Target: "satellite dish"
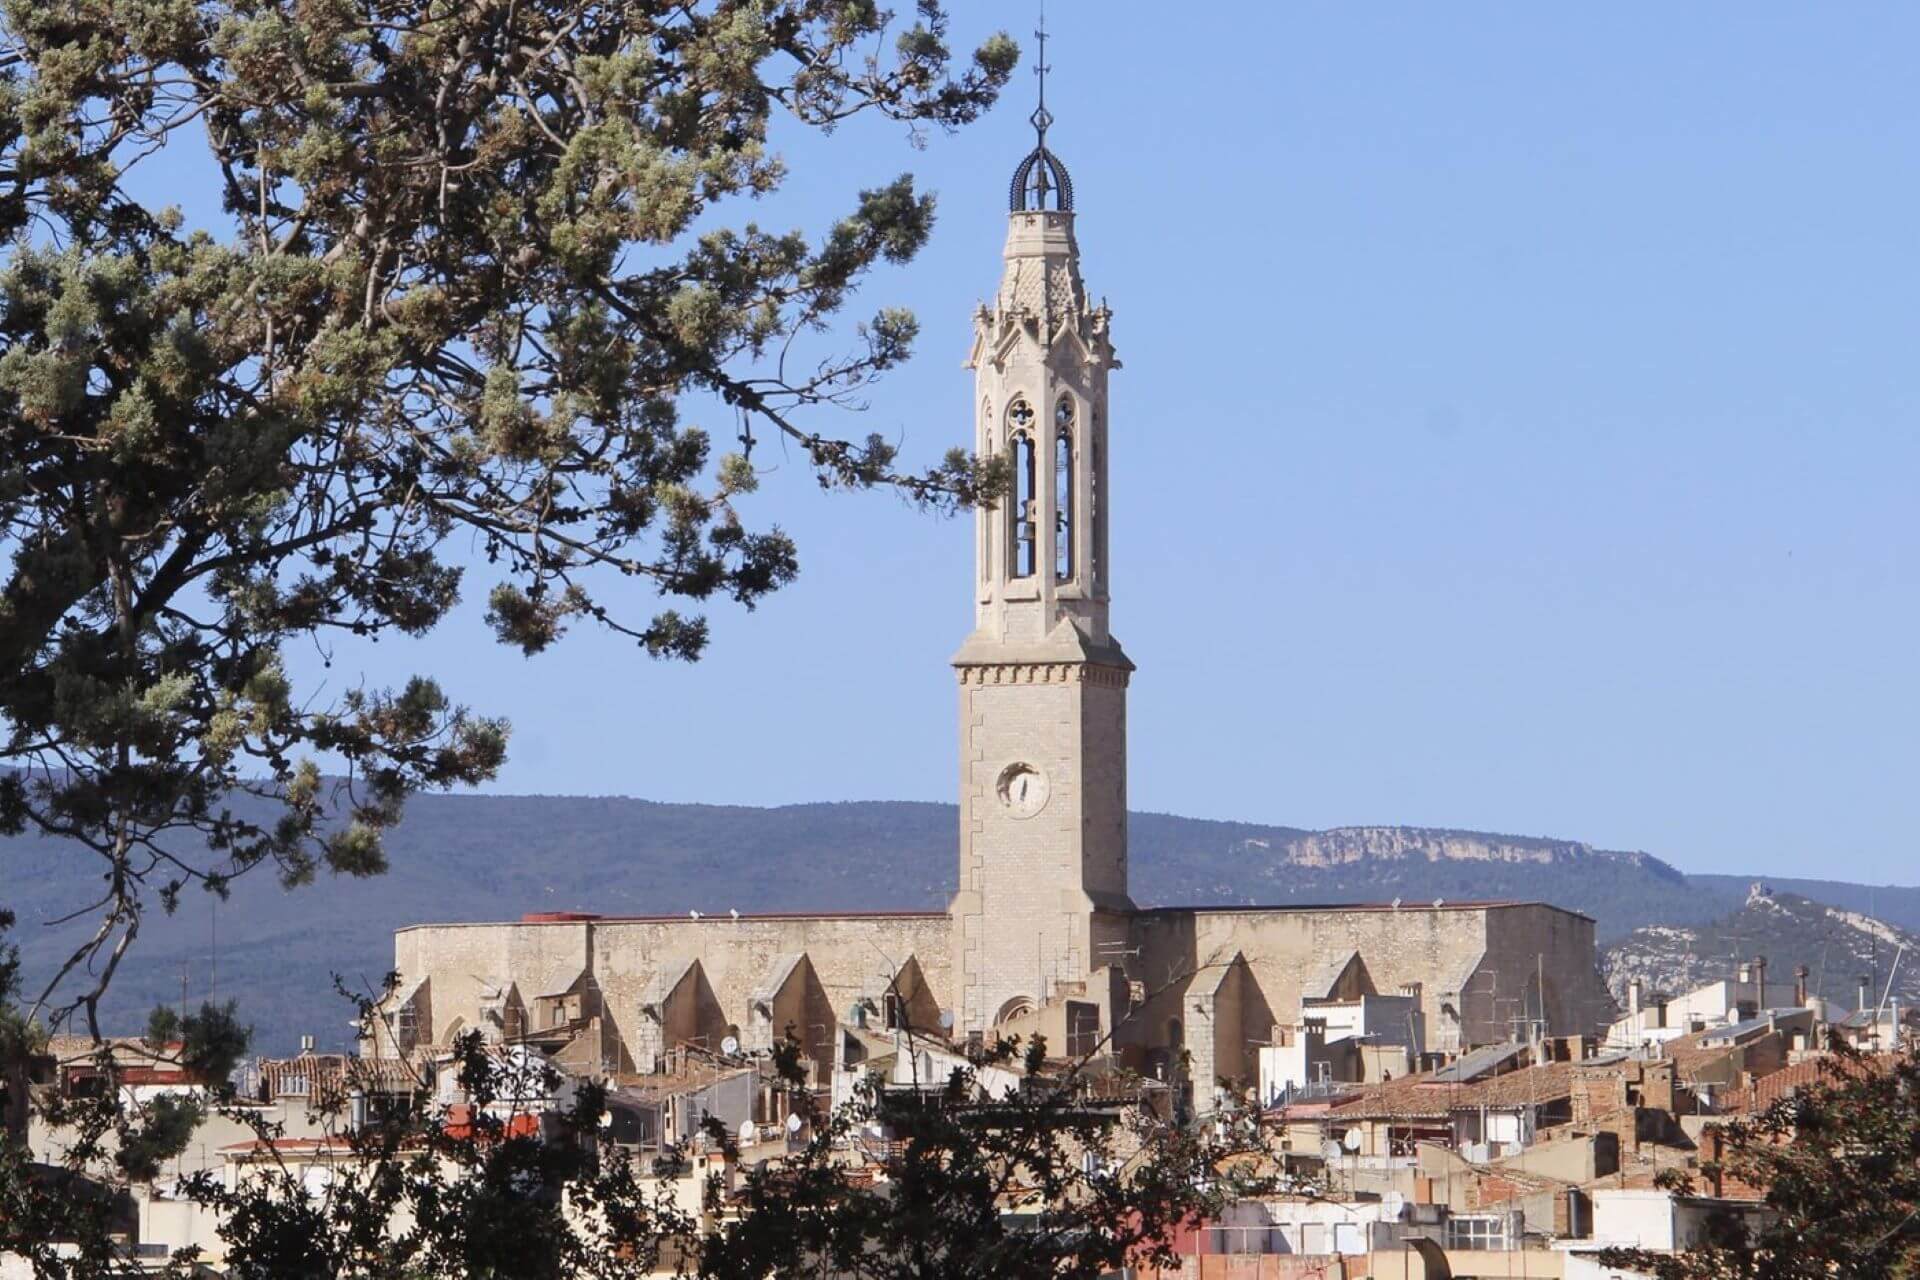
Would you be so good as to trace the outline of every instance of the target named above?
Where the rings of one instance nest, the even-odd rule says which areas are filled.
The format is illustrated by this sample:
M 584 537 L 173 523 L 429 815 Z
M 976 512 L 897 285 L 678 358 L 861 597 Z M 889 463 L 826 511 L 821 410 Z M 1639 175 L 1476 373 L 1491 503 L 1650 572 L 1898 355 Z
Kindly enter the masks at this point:
M 803 1123 L 798 1114 L 789 1114 L 785 1122 L 785 1128 L 789 1134 L 798 1134 L 803 1126 Z
M 1397 1221 L 1401 1216 L 1406 1206 L 1405 1196 L 1401 1193 L 1396 1191 L 1389 1191 L 1381 1197 L 1381 1210 L 1387 1219 Z
M 1356 1128 L 1347 1131 L 1343 1139 L 1343 1145 L 1348 1152 L 1357 1153 L 1362 1145 L 1362 1136 L 1360 1130 Z
M 738 1053 L 740 1045 L 736 1037 L 730 1035 L 723 1038 L 720 1046 L 723 1053 L 730 1056 Z
M 742 1144 L 753 1142 L 757 1131 L 754 1122 L 749 1118 L 742 1121 L 739 1128 L 739 1139 Z
M 1323 1159 L 1329 1161 L 1335 1161 L 1341 1158 L 1343 1151 L 1339 1142 L 1330 1139 L 1322 1143 L 1321 1155 Z
M 950 1030 L 954 1025 L 955 1019 L 951 1010 L 944 1009 L 940 1011 L 938 1019 L 939 1024 L 943 1030 Z

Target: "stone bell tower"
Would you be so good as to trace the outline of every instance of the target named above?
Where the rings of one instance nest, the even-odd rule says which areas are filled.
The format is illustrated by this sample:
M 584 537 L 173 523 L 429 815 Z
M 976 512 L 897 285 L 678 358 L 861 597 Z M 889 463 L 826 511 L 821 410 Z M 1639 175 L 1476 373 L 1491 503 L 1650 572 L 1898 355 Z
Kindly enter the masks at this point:
M 975 628 L 953 660 L 960 693 L 960 876 L 951 911 L 959 993 L 955 1032 L 984 1031 L 1052 998 L 1058 983 L 1080 981 L 1123 943 L 1132 906 L 1127 887 L 1125 696 L 1132 665 L 1109 632 L 1108 372 L 1115 367 L 1107 307 L 1090 305 L 1079 273 L 1071 178 L 1047 146 L 1043 44 L 1041 102 L 1032 119 L 1039 141 L 1013 174 L 1002 283 L 992 303 L 978 308 L 969 367 L 975 371 L 975 445 L 980 456 L 1007 460 L 1012 478 L 1009 493 L 976 519 Z

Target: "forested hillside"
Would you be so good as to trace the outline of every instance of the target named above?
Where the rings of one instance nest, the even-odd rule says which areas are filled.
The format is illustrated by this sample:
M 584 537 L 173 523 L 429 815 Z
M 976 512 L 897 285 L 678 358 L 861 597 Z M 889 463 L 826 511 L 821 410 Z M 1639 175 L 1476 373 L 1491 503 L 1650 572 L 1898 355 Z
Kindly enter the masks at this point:
M 954 885 L 956 812 L 946 804 L 875 802 L 760 808 L 663 804 L 630 798 L 419 796 L 389 841 L 391 871 L 369 881 L 333 879 L 285 892 L 264 872 L 241 878 L 225 903 L 190 890 L 173 918 L 154 910 L 143 923 L 135 957 L 117 978 L 106 1014 L 115 1030 L 135 1029 L 155 1002 L 237 996 L 267 1049 L 284 1049 L 304 1033 L 333 1045 L 346 1040 L 346 1008 L 330 993 L 332 972 L 371 985 L 392 963 L 391 931 L 407 923 L 515 918 L 527 911 L 577 909 L 616 914 L 943 906 Z M 1599 850 L 1571 841 L 1411 828 L 1351 828 L 1324 832 L 1136 813 L 1130 821 L 1134 895 L 1141 904 L 1273 903 L 1502 898 L 1546 900 L 1593 915 L 1604 942 L 1648 924 L 1701 925 L 1741 908 L 1748 879 L 1688 876 L 1649 854 Z M 86 853 L 25 837 L 0 843 L 0 903 L 15 909 L 29 977 L 49 974 L 89 927 L 85 917 L 55 928 L 45 924 L 84 906 L 97 878 Z M 1920 929 L 1920 890 L 1825 884 L 1808 894 L 1845 908 L 1871 897 L 1882 919 Z

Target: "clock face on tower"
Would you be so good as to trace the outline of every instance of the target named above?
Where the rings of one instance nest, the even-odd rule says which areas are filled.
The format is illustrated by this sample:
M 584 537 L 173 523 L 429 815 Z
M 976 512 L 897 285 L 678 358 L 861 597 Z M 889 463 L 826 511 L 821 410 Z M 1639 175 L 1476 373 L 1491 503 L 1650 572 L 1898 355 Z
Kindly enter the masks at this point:
M 1016 763 L 1008 766 L 1000 775 L 997 790 L 1001 802 L 1010 815 L 1016 818 L 1029 818 L 1040 812 L 1046 804 L 1050 794 L 1050 787 L 1046 775 L 1036 767 L 1025 763 Z

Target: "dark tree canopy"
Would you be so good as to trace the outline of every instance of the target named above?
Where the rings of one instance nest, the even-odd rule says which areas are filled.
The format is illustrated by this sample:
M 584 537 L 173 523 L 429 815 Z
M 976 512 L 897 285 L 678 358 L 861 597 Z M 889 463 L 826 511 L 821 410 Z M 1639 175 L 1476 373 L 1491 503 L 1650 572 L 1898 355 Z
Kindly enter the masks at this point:
M 729 208 L 793 180 L 768 142 L 777 117 L 822 130 L 863 112 L 898 121 L 904 134 L 967 124 L 993 102 L 1017 55 L 1003 35 L 956 62 L 936 0 L 900 20 L 867 0 L 723 0 L 687 5 L 613 0 L 5 0 L 0 42 L 0 331 L 0 697 L 0 829 L 72 838 L 99 857 L 98 927 L 64 971 L 88 1020 L 150 904 L 266 864 L 292 885 L 324 868 L 360 876 L 382 869 L 381 835 L 412 791 L 484 780 L 502 763 L 507 726 L 466 710 L 428 678 L 321 701 L 288 679 L 288 645 L 425 632 L 477 589 L 499 640 L 536 653 L 581 618 L 619 630 L 655 656 L 697 657 L 707 625 L 671 603 L 724 598 L 750 605 L 794 578 L 797 550 L 778 527 L 748 521 L 755 441 L 784 438 L 830 487 L 892 486 L 920 503 L 953 507 L 992 497 L 994 471 L 957 451 L 925 472 L 902 471 L 887 440 L 839 440 L 808 411 L 847 402 L 909 352 L 913 317 L 886 309 L 844 332 L 846 355 L 800 369 L 793 341 L 829 327 L 872 266 L 910 259 L 928 237 L 934 206 L 907 175 L 852 197 L 846 215 L 819 237 L 723 220 Z M 207 148 L 229 226 L 215 234 L 136 196 L 142 172 Z M 739 445 L 724 456 L 679 411 L 689 394 L 727 405 Z M 616 611 L 636 578 L 667 601 L 649 619 Z M 274 817 L 241 819 L 225 807 L 236 790 L 271 798 Z M 478 553 L 486 578 L 472 584 L 455 558 Z

